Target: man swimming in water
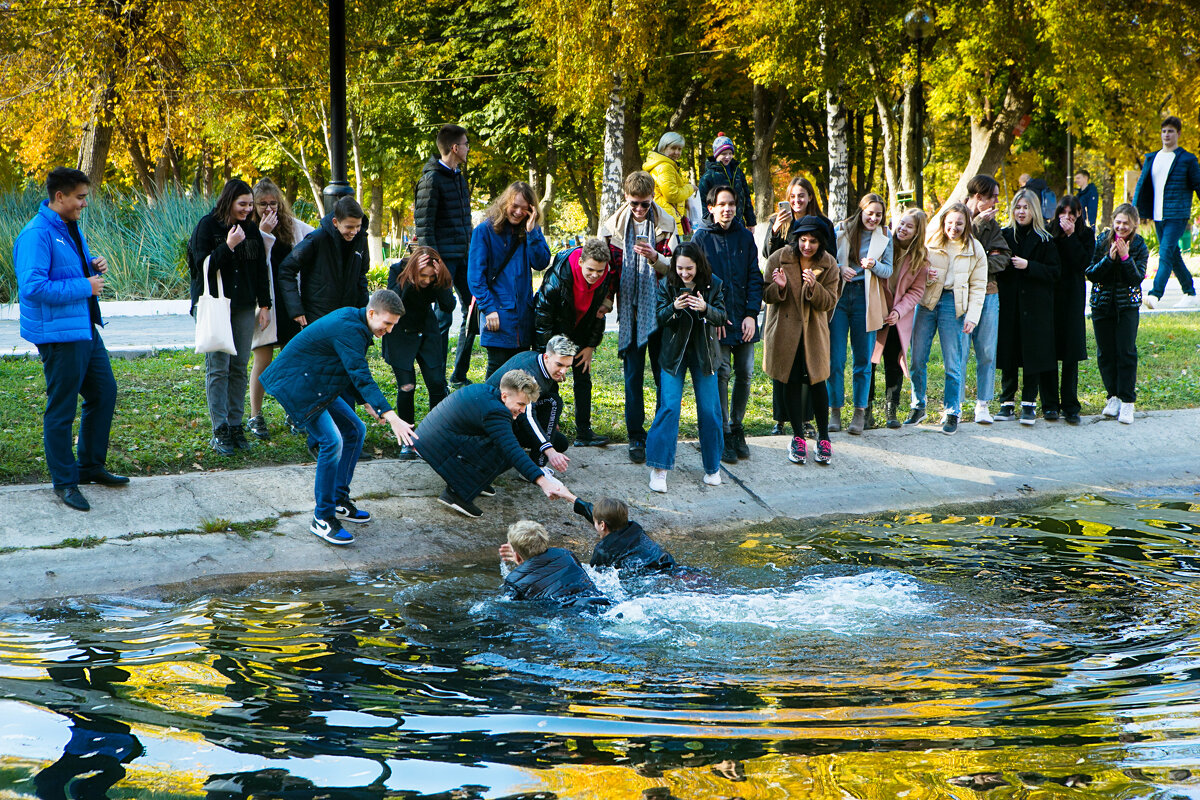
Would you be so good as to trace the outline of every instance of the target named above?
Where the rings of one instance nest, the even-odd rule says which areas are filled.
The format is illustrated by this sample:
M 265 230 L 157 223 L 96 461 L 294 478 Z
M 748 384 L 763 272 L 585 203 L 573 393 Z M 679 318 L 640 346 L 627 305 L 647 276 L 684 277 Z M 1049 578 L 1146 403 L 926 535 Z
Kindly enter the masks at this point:
M 543 525 L 523 519 L 509 526 L 507 534 L 508 542 L 500 548 L 501 558 L 517 565 L 504 580 L 503 593 L 512 599 L 528 601 L 549 600 L 568 608 L 603 611 L 610 605 L 610 600 L 600 592 L 582 567 L 578 559 L 569 549 L 549 547 L 549 534 Z

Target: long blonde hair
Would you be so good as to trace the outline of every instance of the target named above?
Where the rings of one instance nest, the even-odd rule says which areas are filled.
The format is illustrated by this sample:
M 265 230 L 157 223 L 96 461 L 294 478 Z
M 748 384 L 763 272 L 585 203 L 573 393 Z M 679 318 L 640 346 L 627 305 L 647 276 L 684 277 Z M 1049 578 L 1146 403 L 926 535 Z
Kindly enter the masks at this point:
M 1010 223 L 1008 227 L 1015 231 L 1017 224 L 1015 220 L 1015 207 L 1020 200 L 1025 199 L 1031 211 L 1032 220 L 1031 227 L 1042 241 L 1049 241 L 1052 237 L 1046 228 L 1044 219 L 1042 215 L 1042 208 L 1041 199 L 1031 189 L 1020 189 L 1015 194 L 1010 205 L 1009 212 Z
M 935 219 L 936 227 L 927 239 L 927 245 L 931 248 L 947 248 L 950 242 L 945 233 L 944 220 L 951 213 L 959 213 L 963 215 L 965 226 L 960 249 L 964 251 L 969 250 L 975 255 L 976 240 L 973 234 L 971 224 L 972 216 L 968 207 L 962 203 L 954 203 L 945 208 Z
M 928 257 L 928 250 L 925 242 L 927 226 L 927 216 L 922 209 L 913 208 L 904 212 L 896 225 L 897 230 L 905 218 L 912 217 L 916 220 L 913 235 L 906 246 L 900 247 L 893 232 L 893 264 L 897 266 L 903 264 L 905 259 L 909 259 L 909 273 L 914 277 L 923 266 Z
M 539 206 L 539 200 L 532 187 L 525 181 L 516 181 L 508 186 L 491 205 L 486 212 L 487 217 L 491 224 L 494 231 L 498 233 L 502 232 L 507 221 L 507 213 L 509 207 L 517 196 L 521 196 L 530 206 L 530 214 L 535 213 Z M 524 235 L 524 229 L 519 230 L 520 235 Z
M 847 256 L 851 263 L 857 263 L 858 256 L 861 246 L 862 222 L 863 212 L 872 204 L 878 203 L 885 213 L 878 226 L 886 231 L 886 217 L 887 205 L 880 195 L 873 193 L 868 193 L 859 200 L 858 209 L 849 217 L 843 221 L 843 234 L 846 238 L 849 247 Z
M 289 249 L 295 244 L 295 229 L 293 222 L 295 218 L 289 203 L 286 197 L 275 183 L 267 178 L 263 178 L 254 185 L 252 192 L 254 203 L 268 196 L 274 197 L 278 204 L 277 211 L 278 223 L 273 233 L 279 243 Z M 254 212 L 255 218 L 259 217 L 256 207 Z

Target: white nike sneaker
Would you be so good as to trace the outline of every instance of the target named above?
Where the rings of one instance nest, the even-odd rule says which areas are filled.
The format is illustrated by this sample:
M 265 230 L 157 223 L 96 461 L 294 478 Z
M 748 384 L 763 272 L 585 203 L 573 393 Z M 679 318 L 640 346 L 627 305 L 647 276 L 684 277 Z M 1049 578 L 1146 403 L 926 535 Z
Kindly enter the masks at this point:
M 1135 408 L 1134 403 L 1127 403 L 1121 402 L 1118 417 L 1118 422 L 1125 424 L 1132 424 L 1134 420 L 1134 414 Z
M 1102 412 L 1102 416 L 1110 418 L 1116 418 L 1122 405 L 1122 404 L 1118 396 L 1112 396 L 1108 398 L 1106 405 Z

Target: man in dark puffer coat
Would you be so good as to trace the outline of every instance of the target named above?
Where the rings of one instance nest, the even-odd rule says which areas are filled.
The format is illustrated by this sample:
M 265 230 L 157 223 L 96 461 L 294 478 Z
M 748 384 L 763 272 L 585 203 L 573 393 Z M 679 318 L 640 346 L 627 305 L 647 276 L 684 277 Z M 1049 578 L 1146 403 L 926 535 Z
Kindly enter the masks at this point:
M 676 563 L 673 557 L 647 535 L 638 522 L 628 520 L 628 506 L 621 500 L 610 497 L 602 497 L 594 505 L 575 497 L 573 510 L 592 524 L 601 538 L 594 548 L 590 562 L 591 567 L 612 567 L 624 574 L 637 574 L 654 572 L 669 572 L 675 568 Z
M 464 385 L 475 337 L 469 323 L 471 295 L 467 279 L 467 258 L 472 230 L 469 189 L 462 168 L 467 162 L 469 146 L 466 130 L 458 125 L 448 124 L 442 126 L 437 136 L 437 145 L 440 157 L 431 157 L 424 167 L 416 188 L 413 208 L 415 229 L 418 244 L 431 247 L 438 252 L 452 277 L 455 291 L 458 296 L 463 318 L 459 333 L 457 354 L 450 380 L 452 386 Z M 452 313 L 438 311 L 443 354 L 447 355 Z
M 563 548 L 548 548 L 549 535 L 541 524 L 523 519 L 508 528 L 508 548 L 501 548 L 501 557 L 517 561 L 517 565 L 504 580 L 503 594 L 512 599 L 526 601 L 546 600 L 555 602 L 566 608 L 603 611 L 611 605 L 610 601 L 599 591 L 586 573 L 573 553 Z
M 361 308 L 368 303 L 367 273 L 370 263 L 367 251 L 366 219 L 362 208 L 354 198 L 347 196 L 338 200 L 331 214 L 322 219 L 320 226 L 295 246 L 280 266 L 280 283 L 283 293 L 282 302 L 288 316 L 304 326 L 337 309 L 346 307 Z

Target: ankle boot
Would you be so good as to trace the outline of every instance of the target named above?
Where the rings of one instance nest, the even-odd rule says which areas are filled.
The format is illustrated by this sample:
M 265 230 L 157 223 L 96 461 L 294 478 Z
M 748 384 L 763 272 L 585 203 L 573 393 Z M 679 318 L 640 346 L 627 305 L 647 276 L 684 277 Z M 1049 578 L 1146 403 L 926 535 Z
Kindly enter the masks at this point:
M 839 408 L 829 407 L 829 418 L 828 431 L 831 432 L 841 432 L 841 409 Z
M 901 423 L 897 417 L 901 386 L 897 385 L 885 388 L 885 396 L 887 423 L 886 424 L 889 429 L 897 429 L 901 428 Z
M 861 435 L 865 426 L 866 408 L 856 408 L 853 413 L 852 420 L 847 428 L 847 432 L 852 435 Z

